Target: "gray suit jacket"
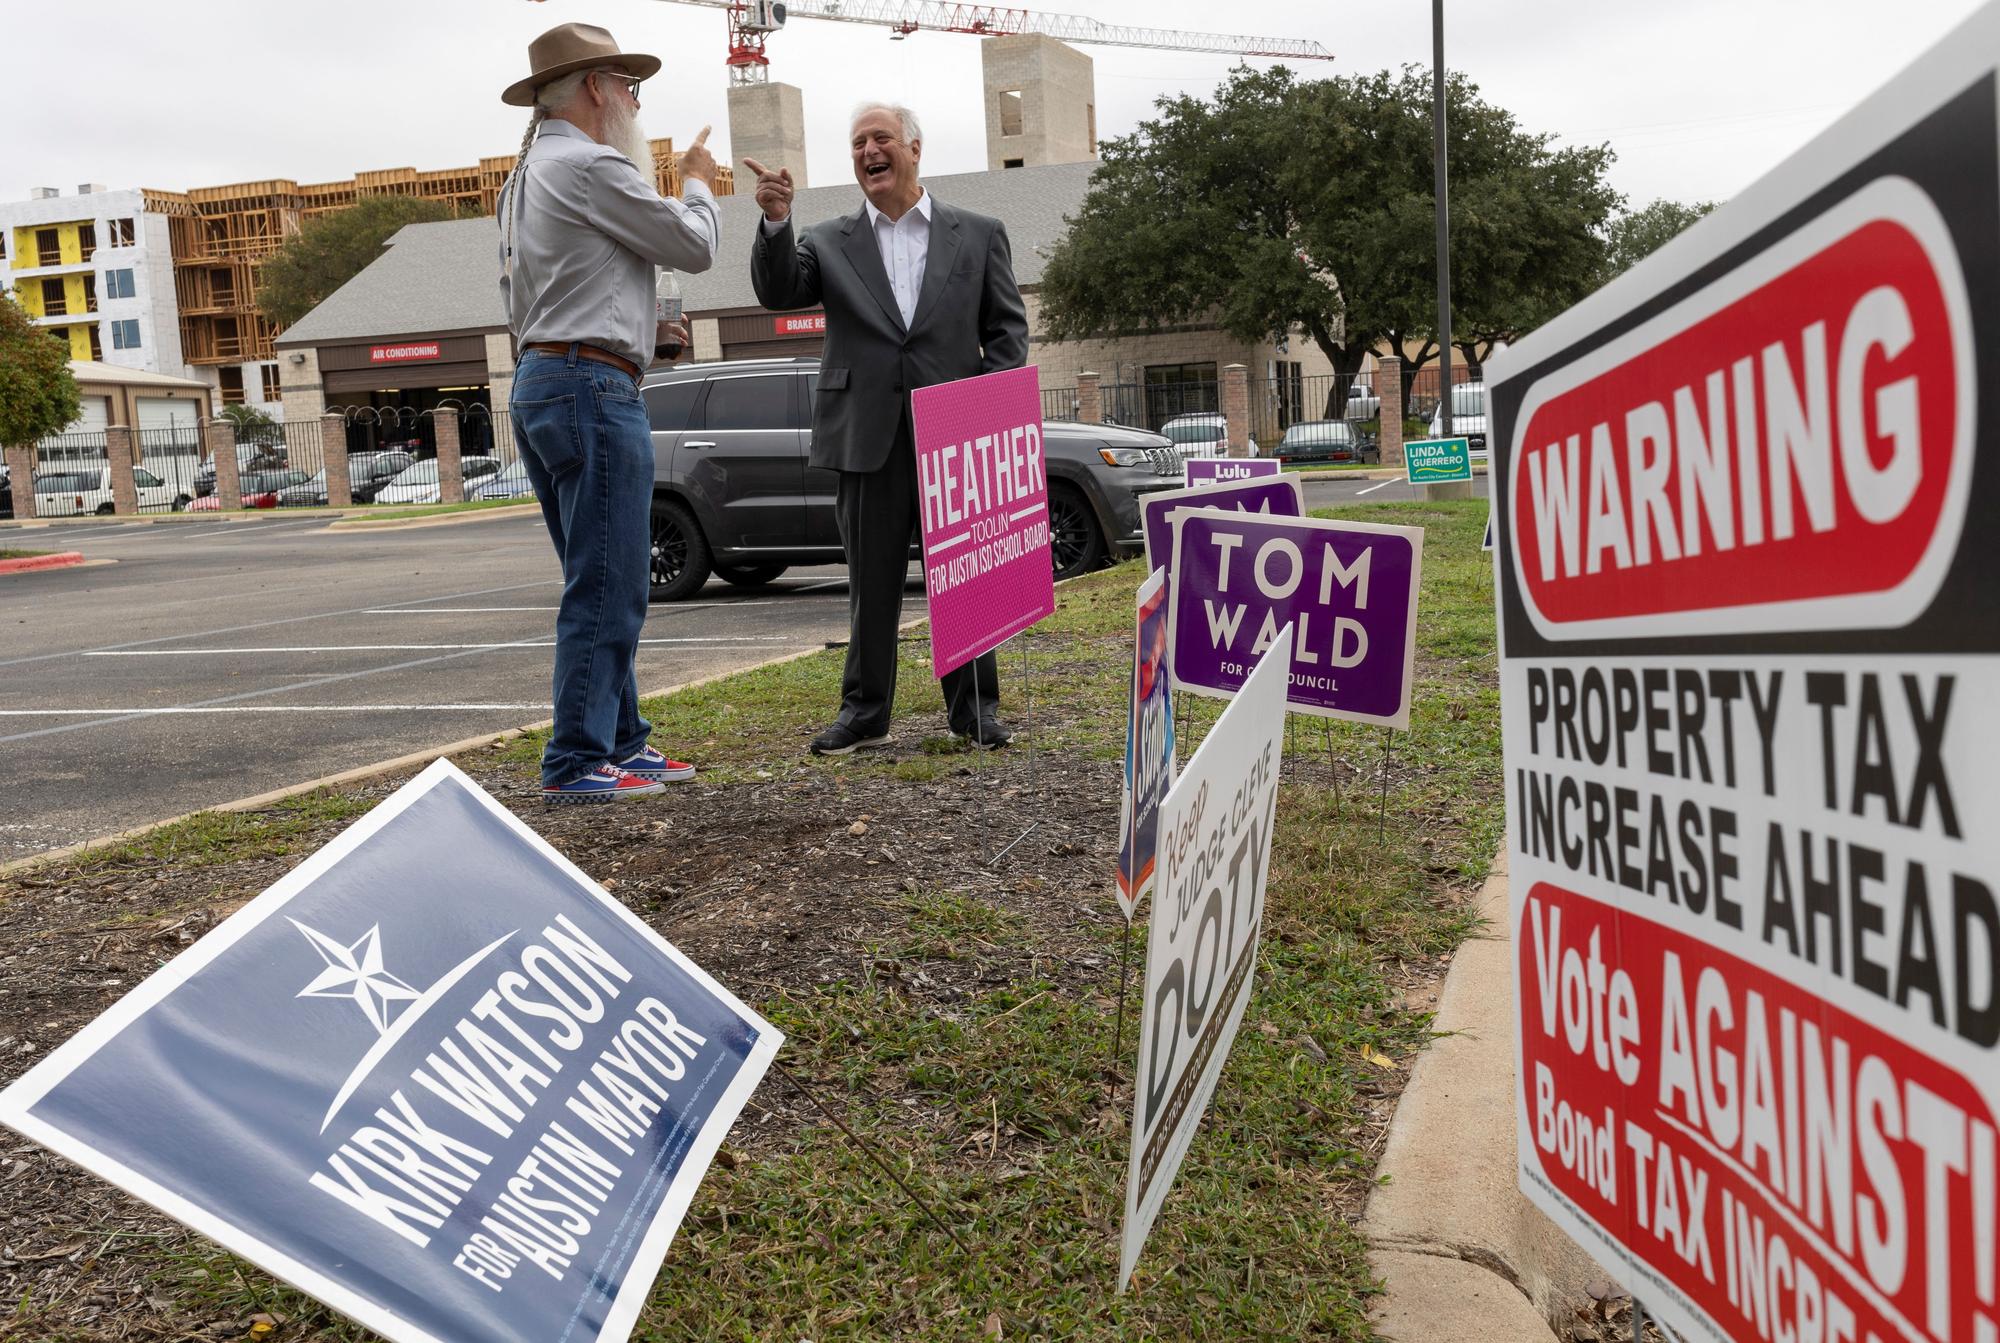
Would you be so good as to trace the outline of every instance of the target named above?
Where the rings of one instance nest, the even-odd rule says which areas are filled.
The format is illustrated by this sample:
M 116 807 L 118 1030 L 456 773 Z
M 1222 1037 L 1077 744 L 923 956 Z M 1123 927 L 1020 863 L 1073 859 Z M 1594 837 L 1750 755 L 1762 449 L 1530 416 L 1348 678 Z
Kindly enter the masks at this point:
M 826 334 L 815 412 L 810 462 L 815 467 L 860 472 L 879 470 L 887 459 L 913 389 L 1024 365 L 1027 346 L 1025 308 L 1012 272 L 1009 240 L 1000 221 L 951 207 L 933 198 L 930 236 L 922 287 L 910 326 L 906 331 L 864 207 L 856 213 L 812 226 L 798 239 L 790 222 L 769 236 L 759 224 L 752 254 L 752 283 L 763 306 L 779 311 L 824 305 Z

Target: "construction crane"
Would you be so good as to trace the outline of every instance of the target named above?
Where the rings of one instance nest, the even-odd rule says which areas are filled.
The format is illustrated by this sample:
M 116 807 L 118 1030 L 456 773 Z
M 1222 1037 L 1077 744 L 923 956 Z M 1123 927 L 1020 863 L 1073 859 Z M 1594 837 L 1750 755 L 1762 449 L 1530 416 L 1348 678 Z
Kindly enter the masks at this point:
M 1332 60 L 1332 53 L 1315 41 L 1176 31 L 1104 24 L 1088 17 L 1045 13 L 988 5 L 947 3 L 943 0 L 669 0 L 728 12 L 729 50 L 726 60 L 732 86 L 767 82 L 766 37 L 782 28 L 789 17 L 887 26 L 893 40 L 921 31 L 955 32 L 983 36 L 1037 34 L 1072 43 L 1303 60 Z

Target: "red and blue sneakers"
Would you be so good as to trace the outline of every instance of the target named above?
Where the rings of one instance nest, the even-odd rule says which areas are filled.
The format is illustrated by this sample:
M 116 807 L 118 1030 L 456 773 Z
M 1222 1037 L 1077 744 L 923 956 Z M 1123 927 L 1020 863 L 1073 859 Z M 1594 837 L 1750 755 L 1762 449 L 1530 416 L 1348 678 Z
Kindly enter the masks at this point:
M 565 784 L 543 786 L 542 793 L 544 802 L 568 802 L 602 803 L 657 794 L 664 791 L 664 783 L 657 778 L 648 779 L 635 772 L 605 763 L 579 778 Z
M 629 759 L 619 762 L 616 768 L 645 780 L 663 783 L 684 781 L 693 777 L 696 771 L 693 765 L 666 757 L 660 752 L 648 746 Z

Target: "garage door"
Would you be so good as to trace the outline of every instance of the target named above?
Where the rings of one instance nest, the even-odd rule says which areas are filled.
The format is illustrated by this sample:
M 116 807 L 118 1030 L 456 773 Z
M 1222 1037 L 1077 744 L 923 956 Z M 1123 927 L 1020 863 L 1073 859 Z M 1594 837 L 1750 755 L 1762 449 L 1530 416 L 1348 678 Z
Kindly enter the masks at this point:
M 194 400 L 157 397 L 140 397 L 136 399 L 138 426 L 141 430 L 184 429 L 192 431 L 197 429 L 197 406 Z
M 108 426 L 108 398 L 99 396 L 83 396 L 81 400 L 81 412 L 78 418 L 63 430 L 64 434 L 102 433 Z

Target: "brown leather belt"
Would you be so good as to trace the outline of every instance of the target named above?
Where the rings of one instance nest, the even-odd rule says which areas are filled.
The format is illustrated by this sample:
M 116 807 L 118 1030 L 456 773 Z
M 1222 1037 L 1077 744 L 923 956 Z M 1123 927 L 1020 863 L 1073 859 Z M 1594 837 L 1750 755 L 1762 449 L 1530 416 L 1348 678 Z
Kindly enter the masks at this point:
M 642 377 L 642 370 L 638 365 L 619 355 L 588 344 L 578 344 L 575 348 L 579 359 L 611 365 L 625 372 L 636 380 Z M 525 345 L 523 349 L 567 357 L 571 347 L 567 344 L 556 342 L 538 342 Z

